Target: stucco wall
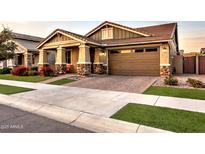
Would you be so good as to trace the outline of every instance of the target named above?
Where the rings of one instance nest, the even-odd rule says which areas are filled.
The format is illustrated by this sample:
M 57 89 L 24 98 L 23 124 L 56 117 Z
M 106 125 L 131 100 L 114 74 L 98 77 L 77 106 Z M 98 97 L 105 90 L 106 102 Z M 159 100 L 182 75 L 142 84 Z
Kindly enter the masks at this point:
M 170 53 L 170 49 L 168 44 L 164 44 L 160 46 L 160 66 L 164 66 L 163 65 L 165 66 L 170 65 L 170 55 L 169 57 Z
M 74 70 L 76 73 L 77 69 L 77 65 L 79 52 L 79 48 L 78 47 L 74 47 L 73 49 L 72 47 L 71 59 L 72 65 L 74 66 Z
M 183 72 L 183 56 L 181 55 L 176 55 L 173 60 L 173 65 L 176 69 L 176 73 L 178 74 L 182 74 Z

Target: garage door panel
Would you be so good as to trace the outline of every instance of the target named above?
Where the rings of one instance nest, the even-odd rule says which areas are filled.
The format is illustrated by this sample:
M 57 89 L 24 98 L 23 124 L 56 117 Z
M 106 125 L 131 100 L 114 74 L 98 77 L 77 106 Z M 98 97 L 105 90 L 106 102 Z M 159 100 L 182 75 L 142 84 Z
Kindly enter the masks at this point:
M 159 52 L 154 52 L 152 53 L 135 53 L 117 54 L 110 54 L 109 59 L 109 66 L 110 74 L 119 75 L 148 75 L 159 76 L 160 74 L 160 65 Z

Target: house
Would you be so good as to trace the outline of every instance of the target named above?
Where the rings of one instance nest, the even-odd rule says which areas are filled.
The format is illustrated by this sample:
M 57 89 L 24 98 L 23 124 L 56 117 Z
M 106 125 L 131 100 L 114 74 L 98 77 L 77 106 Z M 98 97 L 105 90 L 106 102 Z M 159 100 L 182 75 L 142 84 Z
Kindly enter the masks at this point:
M 200 52 L 201 54 L 205 54 L 205 48 L 201 48 Z
M 13 68 L 13 67 L 21 65 L 28 67 L 35 65 L 37 66 L 38 64 L 38 54 L 39 56 L 38 49 L 35 47 L 44 39 L 39 37 L 22 34 L 17 33 L 13 33 L 13 40 L 17 46 L 15 51 L 15 57 L 12 59 L 0 62 L 0 68 L 7 67 Z
M 155 76 L 166 75 L 172 72 L 173 60 L 178 51 L 178 40 L 177 23 L 171 23 L 159 25 L 137 28 L 133 28 L 112 22 L 105 21 L 93 29 L 85 35 L 81 35 L 68 31 L 60 29 L 57 29 L 45 38 L 37 47 L 39 50 L 39 68 L 46 65 L 49 65 L 55 69 L 58 73 L 64 73 L 66 68 L 66 64 L 72 64 L 75 72 L 82 75 L 88 75 L 91 73 L 105 73 L 115 75 L 142 75 Z

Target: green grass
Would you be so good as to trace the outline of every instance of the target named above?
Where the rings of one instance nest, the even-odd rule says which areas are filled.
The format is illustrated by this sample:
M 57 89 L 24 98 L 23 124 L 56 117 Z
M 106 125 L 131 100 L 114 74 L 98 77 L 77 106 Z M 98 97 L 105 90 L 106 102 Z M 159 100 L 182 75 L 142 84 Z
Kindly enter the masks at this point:
M 189 133 L 198 132 L 205 132 L 205 113 L 193 112 L 168 108 L 153 106 L 137 104 L 130 103 L 113 115 L 112 118 L 140 124 L 152 127 L 158 128 L 175 132 L 185 132 Z
M 76 81 L 71 79 L 65 78 L 63 79 L 62 79 L 49 83 L 50 84 L 57 85 L 61 85 L 69 83 Z
M 152 86 L 148 88 L 144 93 L 145 94 L 158 95 L 165 96 L 169 96 L 185 98 L 196 99 L 205 100 L 205 90 L 192 89 L 180 88 L 164 87 L 162 87 Z
M 35 76 L 14 76 L 10 74 L 4 75 L 1 74 L 0 77 L 0 79 L 9 80 L 21 81 L 28 82 L 38 82 L 46 80 L 50 78 L 50 77 Z
M 0 93 L 3 94 L 8 94 L 6 95 L 13 94 L 23 92 L 30 91 L 34 89 L 20 87 L 5 85 L 1 85 L 0 83 Z

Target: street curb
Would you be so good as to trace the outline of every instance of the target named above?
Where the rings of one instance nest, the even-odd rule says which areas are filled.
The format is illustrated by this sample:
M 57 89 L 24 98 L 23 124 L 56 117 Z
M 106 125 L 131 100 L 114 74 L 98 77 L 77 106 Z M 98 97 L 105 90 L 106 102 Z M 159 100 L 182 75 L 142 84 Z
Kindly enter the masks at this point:
M 25 111 L 52 119 L 58 121 L 74 126 L 96 132 L 103 133 L 169 133 L 171 132 L 155 128 L 145 126 L 114 119 L 99 116 L 82 112 L 78 111 L 71 110 L 56 106 L 43 103 L 39 102 L 35 102 L 31 100 L 27 99 L 23 99 L 6 95 L 0 94 L 0 104 L 6 105 L 15 108 Z

